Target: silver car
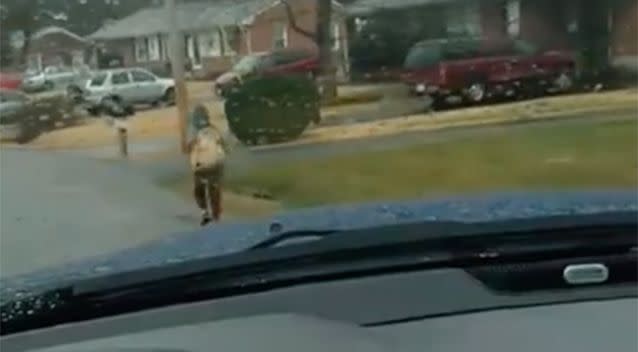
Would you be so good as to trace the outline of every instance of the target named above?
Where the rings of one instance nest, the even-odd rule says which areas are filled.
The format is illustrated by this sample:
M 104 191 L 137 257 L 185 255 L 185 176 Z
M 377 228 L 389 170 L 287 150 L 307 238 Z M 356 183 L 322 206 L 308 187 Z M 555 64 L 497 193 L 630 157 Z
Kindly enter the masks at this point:
M 148 104 L 155 105 L 162 103 L 170 105 L 174 103 L 175 96 L 174 89 L 175 85 L 173 79 L 161 78 L 155 75 L 149 71 L 141 68 L 125 68 L 121 69 L 106 70 L 97 73 L 88 81 L 84 87 L 84 98 L 88 106 L 89 111 L 93 113 L 105 105 L 105 100 L 115 101 L 121 104 L 126 105 Z
M 47 91 L 57 89 L 61 90 L 66 89 L 70 86 L 80 86 L 85 82 L 91 78 L 92 73 L 88 66 L 78 67 L 71 68 L 71 67 L 48 66 L 42 72 L 31 72 L 25 73 L 25 77 L 22 83 L 22 89 L 27 92 L 42 91 Z

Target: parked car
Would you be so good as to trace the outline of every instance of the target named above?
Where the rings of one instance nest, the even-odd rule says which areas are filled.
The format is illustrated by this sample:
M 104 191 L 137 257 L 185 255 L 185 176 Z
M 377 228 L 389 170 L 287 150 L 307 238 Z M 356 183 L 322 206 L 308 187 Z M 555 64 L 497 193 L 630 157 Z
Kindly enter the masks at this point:
M 15 90 L 19 89 L 21 85 L 22 81 L 22 77 L 20 74 L 14 73 L 0 73 L 0 89 Z
M 266 76 L 279 75 L 285 75 L 297 73 L 305 74 L 314 77 L 319 67 L 318 57 L 314 54 L 303 50 L 283 49 L 270 52 L 259 53 L 245 56 L 229 71 L 223 74 L 217 78 L 214 85 L 214 89 L 218 96 L 225 97 L 230 90 L 239 86 L 248 79 Z
M 70 67 L 47 66 L 42 72 L 27 72 L 22 83 L 22 89 L 27 92 L 48 91 L 56 89 L 66 89 L 69 87 L 81 87 L 87 80 L 91 78 L 92 72 L 88 66 L 78 67 L 74 68 Z
M 520 40 L 491 41 L 484 38 L 458 38 L 454 39 L 428 40 L 417 43 L 411 48 L 406 57 L 402 79 L 410 88 L 413 93 L 421 95 L 426 94 L 431 96 L 435 102 L 445 101 L 451 96 L 457 96 L 471 103 L 479 103 L 491 97 L 500 96 L 510 96 L 524 93 L 546 91 L 566 91 L 572 87 L 575 70 L 575 60 L 570 53 L 555 51 L 539 51 L 530 44 Z
M 0 134 L 3 140 L 12 140 L 21 143 L 27 142 L 38 135 L 43 131 L 54 128 L 59 124 L 68 124 L 74 121 L 78 116 L 73 109 L 73 105 L 62 95 L 42 95 L 35 97 L 29 96 L 18 90 L 12 90 L 0 89 Z
M 165 78 L 160 78 L 149 71 L 141 68 L 125 68 L 123 69 L 117 69 L 101 71 L 95 74 L 86 84 L 83 88 L 83 98 L 89 112 L 94 115 L 98 115 L 105 107 L 114 105 L 123 106 L 128 110 L 132 109 L 132 105 L 143 104 L 157 105 L 161 103 L 170 105 L 174 103 L 175 99 L 175 84 L 173 79 Z

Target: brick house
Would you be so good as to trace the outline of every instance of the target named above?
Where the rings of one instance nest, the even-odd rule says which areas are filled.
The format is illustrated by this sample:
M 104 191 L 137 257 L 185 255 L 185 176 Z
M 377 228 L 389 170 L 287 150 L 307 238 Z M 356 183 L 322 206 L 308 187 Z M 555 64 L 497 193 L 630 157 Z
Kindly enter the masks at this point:
M 28 67 L 37 70 L 41 70 L 47 66 L 73 66 L 87 64 L 91 58 L 92 43 L 88 40 L 63 28 L 54 26 L 50 26 L 41 29 L 32 34 L 30 38 L 27 57 Z
M 248 54 L 268 51 L 281 48 L 307 49 L 312 52 L 318 52 L 317 44 L 311 39 L 293 30 L 290 25 L 285 5 L 279 0 L 215 0 L 217 1 L 183 3 L 177 6 L 177 22 L 184 39 L 185 54 L 189 63 L 189 71 L 195 76 L 211 78 L 227 70 L 241 57 Z M 111 52 L 115 52 L 122 56 L 126 66 L 143 66 L 159 71 L 165 71 L 169 66 L 167 27 L 167 13 L 163 7 L 150 7 L 141 10 L 127 17 L 103 27 L 89 37 Z M 348 77 L 347 40 L 343 7 L 334 1 L 334 16 L 333 23 L 335 63 L 342 78 Z M 289 2 L 297 26 L 307 31 L 315 32 L 317 17 L 316 0 L 295 0 Z
M 379 16 L 391 17 L 404 28 L 417 22 L 426 27 L 425 35 L 434 38 L 443 36 L 462 35 L 482 36 L 489 38 L 516 37 L 530 42 L 544 49 L 587 49 L 591 54 L 616 66 L 638 72 L 638 55 L 637 46 L 638 0 L 619 0 L 599 1 L 577 0 L 350 0 L 346 8 L 350 21 L 351 37 L 354 37 L 362 25 Z

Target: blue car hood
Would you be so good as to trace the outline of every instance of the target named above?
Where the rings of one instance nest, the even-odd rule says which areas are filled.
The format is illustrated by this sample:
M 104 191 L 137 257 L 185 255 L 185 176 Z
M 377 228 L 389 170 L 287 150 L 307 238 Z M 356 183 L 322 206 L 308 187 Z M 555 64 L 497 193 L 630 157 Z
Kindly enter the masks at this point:
M 11 277 L 0 280 L 0 299 L 4 300 L 39 288 L 54 286 L 64 280 L 75 280 L 158 266 L 200 258 L 213 257 L 243 250 L 271 236 L 270 229 L 273 223 L 277 223 L 282 231 L 311 230 L 342 230 L 429 220 L 449 220 L 478 222 L 557 215 L 583 215 L 614 211 L 638 211 L 638 197 L 635 189 L 579 192 L 544 192 L 479 195 L 426 201 L 422 200 L 395 202 L 387 202 L 321 207 L 289 212 L 265 220 L 236 223 L 223 223 L 210 226 L 194 232 L 172 234 L 150 243 L 108 255 L 90 258 L 20 276 Z

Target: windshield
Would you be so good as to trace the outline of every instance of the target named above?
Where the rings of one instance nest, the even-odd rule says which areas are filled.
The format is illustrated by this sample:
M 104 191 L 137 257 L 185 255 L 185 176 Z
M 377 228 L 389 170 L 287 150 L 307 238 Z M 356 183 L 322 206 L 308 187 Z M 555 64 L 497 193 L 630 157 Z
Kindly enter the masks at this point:
M 534 202 L 536 194 L 552 194 L 566 202 L 556 212 L 589 207 L 562 197 L 563 192 L 635 191 L 638 186 L 638 73 L 637 0 L 600 1 L 544 0 L 471 1 L 361 0 L 2 0 L 0 22 L 0 89 L 25 94 L 24 104 L 3 104 L 1 125 L 0 188 L 0 279 L 31 277 L 48 283 L 114 274 L 138 266 L 169 267 L 178 262 L 239 252 L 272 235 L 294 231 L 320 231 L 419 220 L 461 219 L 468 213 L 488 219 L 499 216 L 529 217 L 546 209 Z M 505 196 L 495 203 L 466 203 L 466 200 Z M 41 72 L 36 80 L 23 78 Z
M 410 50 L 406 56 L 404 67 L 407 69 L 417 69 L 434 65 L 440 61 L 442 57 L 441 45 L 438 43 L 432 43 L 428 44 L 418 44 Z
M 90 81 L 90 86 L 98 87 L 103 85 L 107 77 L 107 74 L 105 73 L 101 73 L 94 76 Z
M 248 55 L 250 56 L 246 56 L 239 60 L 239 62 L 233 66 L 233 71 L 243 73 L 249 73 L 255 70 L 256 69 L 259 62 L 259 58 L 258 56 L 254 56 Z

